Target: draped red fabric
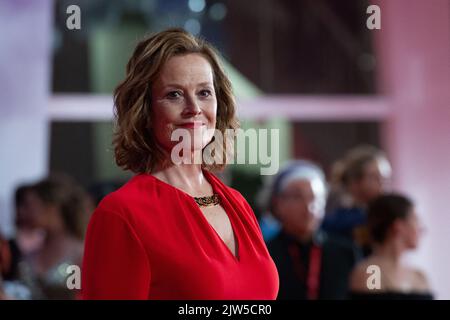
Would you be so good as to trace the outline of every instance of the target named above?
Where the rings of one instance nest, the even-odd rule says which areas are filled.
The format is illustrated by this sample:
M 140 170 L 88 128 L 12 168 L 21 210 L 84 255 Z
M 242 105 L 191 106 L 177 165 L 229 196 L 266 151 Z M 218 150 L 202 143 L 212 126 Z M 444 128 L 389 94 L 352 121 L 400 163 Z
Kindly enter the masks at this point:
M 240 193 L 224 184 L 211 173 L 204 171 L 206 177 L 219 197 L 232 225 L 237 243 L 237 255 L 233 254 L 206 219 L 193 198 L 184 192 L 148 174 L 140 174 L 135 176 L 121 188 L 105 197 L 92 215 L 87 231 L 82 271 L 82 283 L 81 294 L 84 299 L 276 299 L 279 283 L 277 271 L 264 243 L 259 226 L 252 210 Z

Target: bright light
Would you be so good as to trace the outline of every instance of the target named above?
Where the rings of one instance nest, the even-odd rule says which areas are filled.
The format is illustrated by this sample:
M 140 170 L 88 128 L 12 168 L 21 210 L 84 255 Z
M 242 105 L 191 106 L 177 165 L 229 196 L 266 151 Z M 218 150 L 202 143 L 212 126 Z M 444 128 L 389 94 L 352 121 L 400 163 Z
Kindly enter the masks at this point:
M 190 19 L 185 22 L 184 27 L 186 30 L 194 35 L 198 35 L 200 33 L 201 27 L 200 22 L 196 19 Z
M 209 10 L 209 15 L 212 20 L 214 20 L 219 21 L 224 19 L 227 13 L 227 9 L 225 5 L 222 3 L 216 3 L 212 5 Z
M 188 6 L 191 11 L 196 12 L 200 12 L 204 10 L 205 6 L 205 0 L 189 0 L 188 2 Z

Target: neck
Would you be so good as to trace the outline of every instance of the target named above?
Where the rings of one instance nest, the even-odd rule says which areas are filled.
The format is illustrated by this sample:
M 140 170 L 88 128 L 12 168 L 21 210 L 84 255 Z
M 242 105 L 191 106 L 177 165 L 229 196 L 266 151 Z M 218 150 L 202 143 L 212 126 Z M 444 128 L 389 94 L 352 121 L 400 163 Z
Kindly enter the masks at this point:
M 373 255 L 386 261 L 390 263 L 395 266 L 399 266 L 401 261 L 401 257 L 404 251 L 403 246 L 397 242 L 395 241 L 385 241 L 385 243 L 375 246 L 374 249 Z
M 292 230 L 288 227 L 290 226 L 285 226 L 285 231 L 291 236 L 301 243 L 307 243 L 312 240 L 314 232 L 313 230 L 300 230 L 302 231 L 296 230 Z
M 45 234 L 44 247 L 52 248 L 54 246 L 58 246 L 62 244 L 64 240 L 67 236 L 67 231 L 66 233 L 64 229 L 56 228 L 54 229 L 47 229 Z
M 355 194 L 351 196 L 352 201 L 353 205 L 353 206 L 361 208 L 366 208 L 367 204 L 366 198 L 365 200 L 362 196 L 361 196 Z
M 179 165 L 173 165 L 162 168 L 158 168 L 151 174 L 167 183 L 179 188 L 188 193 L 194 196 L 204 196 L 205 187 L 210 186 L 203 174 L 202 170 L 201 165 L 191 164 L 183 164 Z
M 313 237 L 313 233 L 311 232 L 306 232 L 308 233 L 299 234 L 297 237 L 298 240 L 302 243 L 307 243 L 311 241 Z

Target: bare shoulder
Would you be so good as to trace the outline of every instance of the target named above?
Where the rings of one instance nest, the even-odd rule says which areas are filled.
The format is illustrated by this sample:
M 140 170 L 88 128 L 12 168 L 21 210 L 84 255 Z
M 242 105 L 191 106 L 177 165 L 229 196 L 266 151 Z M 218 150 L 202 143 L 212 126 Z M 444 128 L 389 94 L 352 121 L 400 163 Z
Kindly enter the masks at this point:
M 351 273 L 349 286 L 351 291 L 362 292 L 368 291 L 369 289 L 367 285 L 367 280 L 370 275 L 370 268 L 374 263 L 371 258 L 367 258 L 358 263 L 354 268 Z
M 413 283 L 416 290 L 423 291 L 430 291 L 431 288 L 430 287 L 429 282 L 426 275 L 422 270 L 416 269 L 412 269 L 411 271 L 413 279 Z
M 83 242 L 75 238 L 70 237 L 72 238 L 67 239 L 67 245 L 66 243 L 67 252 L 70 253 L 67 258 L 74 261 L 72 262 L 79 263 L 82 259 L 84 249 L 84 245 Z

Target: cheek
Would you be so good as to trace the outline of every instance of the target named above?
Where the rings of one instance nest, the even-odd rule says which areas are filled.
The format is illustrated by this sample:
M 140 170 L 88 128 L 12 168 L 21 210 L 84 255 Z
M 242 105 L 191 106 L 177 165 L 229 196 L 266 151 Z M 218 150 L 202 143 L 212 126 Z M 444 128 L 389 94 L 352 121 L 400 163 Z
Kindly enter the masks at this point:
M 414 226 L 412 229 L 411 233 L 411 237 L 413 241 L 417 241 L 419 239 L 420 235 L 421 231 L 420 233 L 420 228 L 418 226 Z
M 368 178 L 364 180 L 364 184 L 366 189 L 370 191 L 374 191 L 377 187 L 377 185 L 374 179 Z
M 419 237 L 419 233 L 417 228 L 413 225 L 409 225 L 408 227 L 404 229 L 404 237 L 409 245 L 415 245 L 417 242 Z
M 212 127 L 208 126 L 208 130 L 204 130 L 202 134 L 202 140 L 203 146 L 201 147 L 204 147 L 213 139 L 214 135 L 214 127 Z
M 159 123 L 153 126 L 152 131 L 155 138 L 158 144 L 164 148 L 166 148 L 170 145 L 171 141 L 171 136 L 170 131 L 166 125 L 160 122 Z
M 207 117 L 208 123 L 208 128 L 214 128 L 216 127 L 217 115 L 217 103 L 215 99 L 214 101 L 210 101 L 212 102 L 206 106 L 205 105 L 204 112 L 206 119 Z
M 290 213 L 289 206 L 284 202 L 279 202 L 275 209 L 279 217 L 285 221 L 289 219 Z
M 153 126 L 156 127 L 160 128 L 167 127 L 174 123 L 176 119 L 176 113 L 174 109 L 169 106 L 163 105 L 156 105 L 153 110 Z
M 363 188 L 367 194 L 368 196 L 373 197 L 377 196 L 379 194 L 380 190 L 380 185 L 373 179 L 366 179 L 363 184 Z
M 286 222 L 294 224 L 298 226 L 298 225 L 302 225 L 308 222 L 308 215 L 307 211 L 302 209 L 298 204 L 292 203 L 286 203 L 282 208 L 282 213 L 286 218 Z
M 42 212 L 36 211 L 33 214 L 32 219 L 33 223 L 40 227 L 44 226 L 46 223 L 48 219 L 43 211 Z
M 212 139 L 214 135 L 214 130 L 211 129 L 216 129 L 217 115 L 217 105 L 215 102 L 212 106 L 207 106 L 203 109 L 204 115 L 207 121 L 207 130 L 204 131 L 202 137 L 203 147 L 205 147 Z
M 176 114 L 172 108 L 165 106 L 155 105 L 153 111 L 153 121 L 151 125 L 152 132 L 156 139 L 161 145 L 166 146 L 172 143 L 171 140 L 171 134 L 174 129 L 174 125 L 173 125 L 176 121 Z

